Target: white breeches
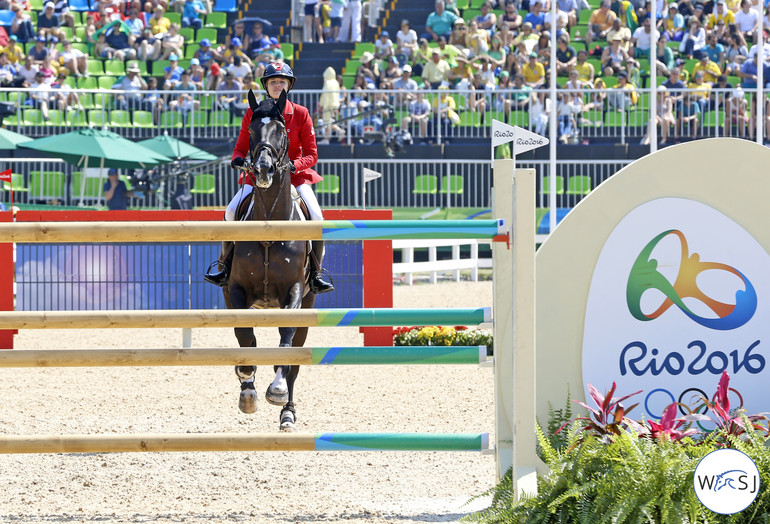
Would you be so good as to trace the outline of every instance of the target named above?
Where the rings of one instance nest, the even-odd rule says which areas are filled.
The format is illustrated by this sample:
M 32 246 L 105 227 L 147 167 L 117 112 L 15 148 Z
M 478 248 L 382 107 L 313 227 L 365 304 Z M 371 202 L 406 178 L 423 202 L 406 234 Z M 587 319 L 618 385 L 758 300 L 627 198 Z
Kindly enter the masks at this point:
M 315 195 L 310 184 L 303 184 L 296 188 L 300 196 L 307 206 L 309 211 L 311 220 L 323 220 L 322 212 Z M 253 186 L 245 184 L 238 191 L 227 206 L 225 213 L 225 220 L 232 222 L 235 218 L 237 210 L 241 202 L 251 194 Z

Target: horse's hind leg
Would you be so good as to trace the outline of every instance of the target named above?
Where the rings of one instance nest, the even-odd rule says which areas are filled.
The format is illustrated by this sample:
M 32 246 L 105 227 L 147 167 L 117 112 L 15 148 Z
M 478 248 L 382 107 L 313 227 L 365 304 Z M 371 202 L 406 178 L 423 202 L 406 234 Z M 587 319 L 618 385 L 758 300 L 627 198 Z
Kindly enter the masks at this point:
M 239 397 L 239 408 L 243 413 L 252 414 L 257 411 L 257 395 L 254 384 L 256 372 L 256 366 L 235 366 L 235 372 L 241 384 L 241 391 Z M 256 339 L 252 328 L 235 328 L 234 331 L 241 347 L 256 347 Z

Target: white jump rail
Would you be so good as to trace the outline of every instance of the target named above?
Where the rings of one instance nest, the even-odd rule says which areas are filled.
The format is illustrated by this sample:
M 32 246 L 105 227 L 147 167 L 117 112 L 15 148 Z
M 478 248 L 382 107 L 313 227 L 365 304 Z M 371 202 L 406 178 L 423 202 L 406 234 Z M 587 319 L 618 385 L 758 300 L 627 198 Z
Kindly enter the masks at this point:
M 471 281 L 478 281 L 478 269 L 492 269 L 492 258 L 478 258 L 478 247 L 480 242 L 476 239 L 447 239 L 445 240 L 396 240 L 392 242 L 393 250 L 402 250 L 402 262 L 393 264 L 393 270 L 394 276 L 404 274 L 406 285 L 412 285 L 414 281 L 414 275 L 420 273 L 428 273 L 429 283 L 436 283 L 440 273 L 446 273 L 451 272 L 453 280 L 459 282 L 462 270 L 471 270 Z M 451 259 L 443 260 L 437 260 L 438 247 L 452 247 L 452 254 Z M 415 250 L 428 249 L 428 261 L 414 262 L 414 256 Z M 470 246 L 470 258 L 461 258 L 461 246 Z

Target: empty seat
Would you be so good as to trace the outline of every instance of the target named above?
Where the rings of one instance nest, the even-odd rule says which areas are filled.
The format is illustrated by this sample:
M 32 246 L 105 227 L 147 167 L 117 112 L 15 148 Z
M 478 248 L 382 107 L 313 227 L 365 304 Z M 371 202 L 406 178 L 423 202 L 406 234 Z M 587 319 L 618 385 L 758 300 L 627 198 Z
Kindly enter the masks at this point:
M 338 175 L 324 175 L 322 181 L 316 184 L 314 188 L 317 193 L 321 193 L 338 194 L 340 191 L 340 179 Z
M 193 186 L 190 190 L 190 193 L 197 194 L 214 194 L 216 191 L 216 177 L 212 174 L 206 173 L 204 174 L 196 174 L 193 178 Z
M 414 188 L 412 192 L 415 194 L 433 194 L 437 193 L 438 189 L 438 183 L 436 175 L 420 175 L 415 178 Z

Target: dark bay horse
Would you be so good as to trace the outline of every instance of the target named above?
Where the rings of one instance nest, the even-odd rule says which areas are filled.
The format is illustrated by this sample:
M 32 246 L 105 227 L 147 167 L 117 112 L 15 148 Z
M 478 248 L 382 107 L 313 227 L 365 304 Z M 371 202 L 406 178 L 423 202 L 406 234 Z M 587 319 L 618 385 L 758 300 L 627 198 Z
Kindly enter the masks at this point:
M 287 309 L 312 308 L 315 298 L 307 285 L 309 246 L 307 241 L 235 241 L 231 272 L 228 283 L 223 289 L 226 304 L 229 309 L 262 308 L 280 308 Z M 292 196 L 291 173 L 292 166 L 288 158 L 288 138 L 282 114 L 286 103 L 286 92 L 276 101 L 268 98 L 258 104 L 251 89 L 247 98 L 253 112 L 249 130 L 251 163 L 246 163 L 245 170 L 254 177 L 247 177 L 247 183 L 253 183 L 254 187 L 247 201 L 249 208 L 245 215 L 247 220 L 300 220 L 301 216 Z M 296 413 L 293 401 L 293 388 L 300 366 L 276 365 L 274 369 L 277 375 L 265 394 L 268 403 L 283 406 L 280 416 L 280 428 L 284 431 L 295 431 Z M 241 383 L 239 407 L 244 413 L 254 413 L 257 408 L 257 396 L 254 384 L 256 366 L 236 366 L 236 373 Z M 302 346 L 306 340 L 308 328 L 281 327 L 280 332 L 280 347 Z M 235 334 L 241 347 L 257 347 L 253 328 L 234 328 Z

